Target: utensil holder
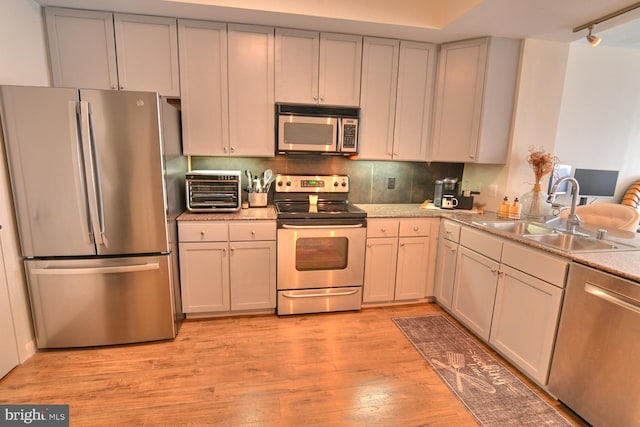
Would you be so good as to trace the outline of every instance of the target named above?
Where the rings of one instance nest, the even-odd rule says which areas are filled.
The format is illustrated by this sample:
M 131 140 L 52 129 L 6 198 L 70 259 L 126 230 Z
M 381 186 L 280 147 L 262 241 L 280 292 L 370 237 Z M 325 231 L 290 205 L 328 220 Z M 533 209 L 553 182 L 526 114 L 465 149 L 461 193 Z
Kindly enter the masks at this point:
M 252 192 L 248 194 L 250 207 L 263 207 L 267 206 L 267 193 Z

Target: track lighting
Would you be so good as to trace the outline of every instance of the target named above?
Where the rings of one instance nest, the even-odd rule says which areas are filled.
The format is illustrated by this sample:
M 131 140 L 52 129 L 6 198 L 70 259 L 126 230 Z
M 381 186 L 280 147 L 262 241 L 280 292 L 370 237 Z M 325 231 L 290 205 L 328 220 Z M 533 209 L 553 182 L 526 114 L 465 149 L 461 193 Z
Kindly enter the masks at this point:
M 592 35 L 592 30 L 594 29 L 595 25 L 591 25 L 589 28 L 589 32 L 587 36 L 586 37 L 587 40 L 591 45 L 593 47 L 597 46 L 602 40 L 599 36 Z
M 613 12 L 594 20 L 580 26 L 574 28 L 573 31 L 574 33 L 588 28 L 589 30 L 588 34 L 586 37 L 587 41 L 592 45 L 590 46 L 596 46 L 602 41 L 601 37 L 596 36 L 592 34 L 592 30 L 593 31 L 596 25 L 637 9 L 640 8 L 640 2 L 636 2 L 622 9 Z

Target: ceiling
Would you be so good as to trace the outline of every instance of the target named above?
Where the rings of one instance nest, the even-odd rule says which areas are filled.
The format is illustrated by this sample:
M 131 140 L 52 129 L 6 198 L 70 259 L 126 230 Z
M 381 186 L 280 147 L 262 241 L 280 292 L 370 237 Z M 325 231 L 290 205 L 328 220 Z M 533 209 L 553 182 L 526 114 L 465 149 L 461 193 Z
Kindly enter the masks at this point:
M 572 29 L 633 4 L 630 0 L 392 0 L 155 0 L 34 0 L 44 6 L 56 6 L 210 20 L 279 26 L 425 41 L 437 43 L 489 35 L 522 39 L 528 38 L 567 42 L 585 42 L 586 29 L 574 34 Z M 596 26 L 594 33 L 603 38 L 601 45 L 608 46 L 640 49 L 640 8 Z

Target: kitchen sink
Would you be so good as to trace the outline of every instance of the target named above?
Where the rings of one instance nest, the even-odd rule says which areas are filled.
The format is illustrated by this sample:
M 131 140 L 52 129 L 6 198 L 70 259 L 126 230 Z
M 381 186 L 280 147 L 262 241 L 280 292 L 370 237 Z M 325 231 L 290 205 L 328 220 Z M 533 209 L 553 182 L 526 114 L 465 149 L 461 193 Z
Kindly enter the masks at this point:
M 634 246 L 612 241 L 595 239 L 595 238 L 581 236 L 565 233 L 554 233 L 556 234 L 538 235 L 523 235 L 523 237 L 541 244 L 557 249 L 568 252 L 576 253 L 581 252 L 620 251 L 639 250 Z
M 527 221 L 474 221 L 473 223 L 477 225 L 493 228 L 505 232 L 520 235 L 553 235 L 559 233 L 554 229 L 543 224 Z

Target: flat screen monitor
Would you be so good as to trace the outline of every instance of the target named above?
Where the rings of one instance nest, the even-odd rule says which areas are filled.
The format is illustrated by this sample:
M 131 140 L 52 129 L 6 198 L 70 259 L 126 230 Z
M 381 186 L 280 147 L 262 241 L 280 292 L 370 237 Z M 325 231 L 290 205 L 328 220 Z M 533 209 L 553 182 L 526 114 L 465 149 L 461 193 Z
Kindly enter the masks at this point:
M 549 185 L 547 193 L 548 191 L 549 195 L 553 186 L 559 179 L 564 177 L 571 176 L 571 172 L 572 168 L 571 165 L 555 163 L 554 166 L 553 171 L 549 180 Z M 569 182 L 563 182 L 556 190 L 555 194 L 565 194 L 568 192 Z
M 577 169 L 575 169 L 574 177 L 579 183 L 580 204 L 586 204 L 588 197 L 608 198 L 614 196 L 619 172 L 614 170 Z

